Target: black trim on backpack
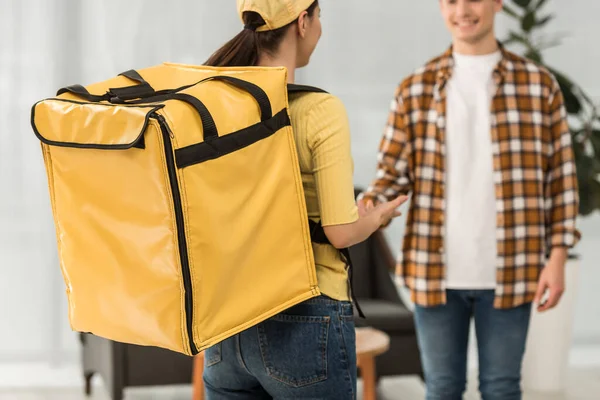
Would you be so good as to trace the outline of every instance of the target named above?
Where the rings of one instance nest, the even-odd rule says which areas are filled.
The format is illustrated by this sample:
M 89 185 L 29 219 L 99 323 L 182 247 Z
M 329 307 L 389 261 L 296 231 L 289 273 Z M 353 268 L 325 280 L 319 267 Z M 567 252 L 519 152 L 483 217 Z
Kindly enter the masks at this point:
M 67 92 L 78 96 L 83 98 L 88 101 L 95 102 L 107 101 L 111 98 L 108 93 L 103 95 L 92 95 L 86 88 L 79 84 L 75 84 L 70 86 L 64 87 L 58 90 L 56 95 L 58 96 Z
M 238 131 L 199 143 L 175 150 L 176 161 L 178 168 L 184 168 L 218 158 L 242 149 L 271 136 L 283 128 L 291 124 L 288 114 L 287 109 L 284 109 L 268 120 Z
M 193 285 L 191 275 L 185 226 L 185 222 L 181 194 L 181 190 L 178 183 L 176 165 L 173 153 L 173 145 L 170 139 L 170 130 L 163 116 L 159 114 L 154 114 L 153 117 L 157 119 L 161 128 L 161 132 L 163 136 L 163 142 L 169 179 L 173 201 L 177 232 L 177 241 L 179 252 L 184 288 L 184 301 L 187 336 L 192 355 L 198 354 L 198 349 L 194 341 L 193 332 L 194 305 L 193 298 Z
M 292 84 L 288 84 L 287 87 L 288 94 L 293 93 L 307 92 L 318 93 L 328 93 L 328 92 L 320 88 L 315 87 L 306 85 Z

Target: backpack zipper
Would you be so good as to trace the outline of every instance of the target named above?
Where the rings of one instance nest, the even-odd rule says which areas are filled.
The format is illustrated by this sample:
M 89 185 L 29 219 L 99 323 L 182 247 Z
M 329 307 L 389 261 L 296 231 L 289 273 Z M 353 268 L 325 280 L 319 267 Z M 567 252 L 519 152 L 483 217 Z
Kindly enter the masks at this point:
M 170 184 L 172 193 L 176 219 L 178 242 L 185 294 L 185 310 L 186 316 L 187 334 L 192 355 L 196 355 L 198 351 L 193 338 L 193 297 L 191 276 L 184 225 L 184 217 L 180 191 L 177 178 L 177 172 L 173 152 L 173 146 L 171 141 L 172 135 L 171 131 L 162 115 L 155 113 L 152 116 L 158 121 L 162 132 Z

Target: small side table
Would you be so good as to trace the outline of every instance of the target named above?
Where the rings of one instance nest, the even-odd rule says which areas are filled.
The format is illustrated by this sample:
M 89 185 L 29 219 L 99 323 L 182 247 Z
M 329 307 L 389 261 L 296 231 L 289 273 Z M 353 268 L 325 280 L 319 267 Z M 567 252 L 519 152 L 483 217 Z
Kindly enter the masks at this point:
M 376 376 L 375 357 L 384 353 L 389 349 L 390 338 L 385 332 L 368 327 L 363 328 L 356 328 L 356 340 L 357 368 L 360 370 L 363 381 L 363 400 L 376 400 Z
M 204 400 L 205 396 L 204 390 L 205 391 L 203 378 L 204 364 L 204 352 L 201 352 L 194 357 L 193 376 L 193 395 L 192 400 Z

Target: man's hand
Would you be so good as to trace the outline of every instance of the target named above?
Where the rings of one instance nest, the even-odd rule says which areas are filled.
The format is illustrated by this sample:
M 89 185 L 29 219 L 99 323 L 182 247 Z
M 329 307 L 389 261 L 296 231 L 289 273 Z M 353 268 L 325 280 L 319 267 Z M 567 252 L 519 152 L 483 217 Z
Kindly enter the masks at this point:
M 538 284 L 538 287 L 534 302 L 537 306 L 537 310 L 540 312 L 544 312 L 553 308 L 558 304 L 565 289 L 565 266 L 567 258 L 567 250 L 563 248 L 556 248 L 553 249 L 548 263 L 542 271 Z M 544 303 L 540 303 L 547 289 L 549 293 L 548 298 Z
M 357 203 L 359 215 L 361 217 L 365 217 L 374 207 L 373 201 L 368 199 L 365 203 L 365 200 L 361 200 Z

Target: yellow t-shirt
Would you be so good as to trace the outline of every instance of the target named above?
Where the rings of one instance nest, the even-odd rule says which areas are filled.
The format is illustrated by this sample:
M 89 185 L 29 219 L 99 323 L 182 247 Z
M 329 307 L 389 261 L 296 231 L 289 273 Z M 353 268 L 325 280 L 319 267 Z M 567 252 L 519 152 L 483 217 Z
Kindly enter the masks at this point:
M 351 151 L 349 122 L 344 105 L 336 96 L 323 93 L 296 93 L 291 95 L 289 100 L 291 119 L 297 147 L 308 214 L 310 218 L 316 221 L 321 220 L 323 226 L 345 224 L 355 222 L 358 218 L 358 210 L 354 199 L 353 166 Z M 345 264 L 342 260 L 339 251 L 332 246 L 313 243 L 314 255 L 319 286 L 322 293 L 337 300 L 349 300 L 348 277 Z

